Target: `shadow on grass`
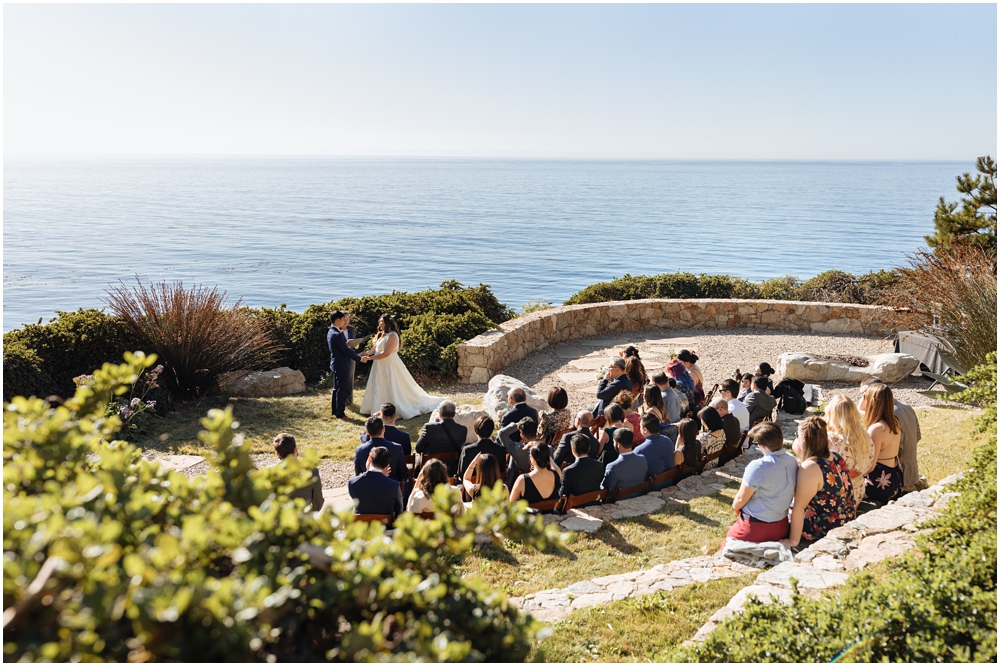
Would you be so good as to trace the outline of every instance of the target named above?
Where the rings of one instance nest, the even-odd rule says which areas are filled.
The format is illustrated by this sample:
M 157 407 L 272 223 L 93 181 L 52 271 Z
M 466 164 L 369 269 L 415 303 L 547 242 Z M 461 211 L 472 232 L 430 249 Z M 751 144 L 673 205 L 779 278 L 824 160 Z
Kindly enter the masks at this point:
M 628 555 L 639 553 L 641 549 L 628 542 L 625 536 L 618 530 L 616 526 L 607 521 L 600 528 L 590 536 L 599 540 L 623 554 Z

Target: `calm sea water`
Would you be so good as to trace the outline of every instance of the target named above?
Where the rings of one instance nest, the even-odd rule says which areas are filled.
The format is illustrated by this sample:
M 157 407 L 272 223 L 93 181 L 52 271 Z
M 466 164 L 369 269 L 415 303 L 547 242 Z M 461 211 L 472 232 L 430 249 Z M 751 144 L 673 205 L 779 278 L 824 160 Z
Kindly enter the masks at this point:
M 182 158 L 173 159 L 4 160 L 3 261 L 3 331 L 77 307 L 100 306 L 106 288 L 119 279 L 172 280 L 218 286 L 252 306 L 286 304 L 296 310 L 335 298 L 434 287 L 446 280 L 490 284 L 500 299 L 517 308 L 532 298 L 559 303 L 586 285 L 618 276 L 680 271 L 733 274 L 753 279 L 790 275 L 806 278 L 828 269 L 862 272 L 900 265 L 932 229 L 932 214 L 939 195 L 955 199 L 954 178 L 971 164 L 928 162 L 551 161 L 442 159 Z

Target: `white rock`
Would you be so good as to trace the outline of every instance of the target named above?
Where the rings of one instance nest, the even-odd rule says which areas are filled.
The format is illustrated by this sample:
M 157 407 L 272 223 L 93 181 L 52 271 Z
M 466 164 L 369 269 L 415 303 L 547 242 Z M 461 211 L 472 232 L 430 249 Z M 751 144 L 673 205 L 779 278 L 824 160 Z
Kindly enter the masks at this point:
M 845 559 L 844 566 L 848 569 L 860 569 L 865 567 L 869 564 L 877 563 L 888 557 L 896 556 L 916 546 L 916 541 L 913 535 L 906 532 L 893 532 L 885 534 L 879 534 L 863 539 L 858 548 L 852 551 Z
M 458 405 L 456 411 L 455 422 L 466 427 L 467 431 L 466 444 L 475 443 L 478 439 L 473 428 L 475 421 L 481 416 L 488 416 L 487 412 L 472 405 Z M 430 417 L 429 422 L 434 423 L 442 421 L 436 408 Z
M 581 516 L 571 516 L 560 523 L 562 527 L 570 531 L 590 533 L 596 532 L 603 524 L 602 520 L 594 518 Z
M 305 392 L 306 388 L 305 378 L 302 372 L 285 367 L 273 369 L 274 370 L 227 373 L 219 378 L 219 387 L 221 392 L 232 395 L 250 397 L 267 397 L 288 395 Z
M 813 567 L 807 564 L 796 562 L 785 562 L 770 570 L 759 575 L 756 582 L 791 588 L 790 578 L 798 579 L 798 587 L 805 589 L 823 589 L 841 584 L 847 580 L 848 575 L 844 573 L 828 571 Z
M 775 599 L 780 603 L 790 603 L 792 598 L 792 593 L 791 589 L 769 585 L 761 585 L 755 584 L 743 588 L 732 597 L 727 606 L 731 611 L 738 611 L 742 609 L 748 598 L 754 597 L 765 604 L 771 604 Z
M 538 395 L 522 381 L 506 375 L 495 375 L 489 382 L 487 391 L 483 399 L 481 409 L 490 414 L 498 423 L 509 408 L 507 398 L 509 391 L 516 387 L 524 389 L 527 397 L 526 401 L 528 405 L 540 411 L 548 408 L 546 400 Z
M 911 375 L 919 365 L 919 360 L 907 354 L 880 354 L 866 357 L 869 363 L 868 367 L 855 367 L 846 362 L 827 359 L 816 355 L 799 352 L 787 352 L 779 355 L 777 372 L 780 376 L 795 378 L 804 381 L 826 381 L 859 382 L 869 377 L 877 377 L 886 383 L 894 383 Z

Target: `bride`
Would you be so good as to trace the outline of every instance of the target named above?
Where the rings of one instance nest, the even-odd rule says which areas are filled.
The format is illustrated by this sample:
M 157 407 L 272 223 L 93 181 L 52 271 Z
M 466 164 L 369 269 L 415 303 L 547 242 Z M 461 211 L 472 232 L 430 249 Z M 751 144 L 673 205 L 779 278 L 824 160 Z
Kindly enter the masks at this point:
M 398 414 L 405 420 L 435 410 L 444 398 L 429 395 L 417 384 L 397 354 L 400 344 L 399 326 L 389 314 L 384 314 L 379 318 L 374 347 L 360 356 L 371 361 L 371 368 L 365 393 L 360 409 L 360 413 L 369 415 L 379 410 L 380 406 L 387 402 L 395 406 Z

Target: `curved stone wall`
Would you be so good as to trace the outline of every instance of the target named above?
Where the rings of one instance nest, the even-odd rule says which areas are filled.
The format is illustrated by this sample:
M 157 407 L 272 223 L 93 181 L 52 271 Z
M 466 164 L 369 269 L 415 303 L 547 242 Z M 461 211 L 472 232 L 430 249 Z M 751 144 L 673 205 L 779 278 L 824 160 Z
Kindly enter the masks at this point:
M 601 334 L 648 329 L 712 329 L 729 328 L 762 329 L 867 335 L 886 334 L 892 330 L 886 321 L 887 309 L 879 306 L 795 301 L 715 299 L 643 299 L 567 306 L 539 311 L 516 318 L 459 346 L 458 372 L 461 383 L 484 383 L 510 363 L 554 343 Z

